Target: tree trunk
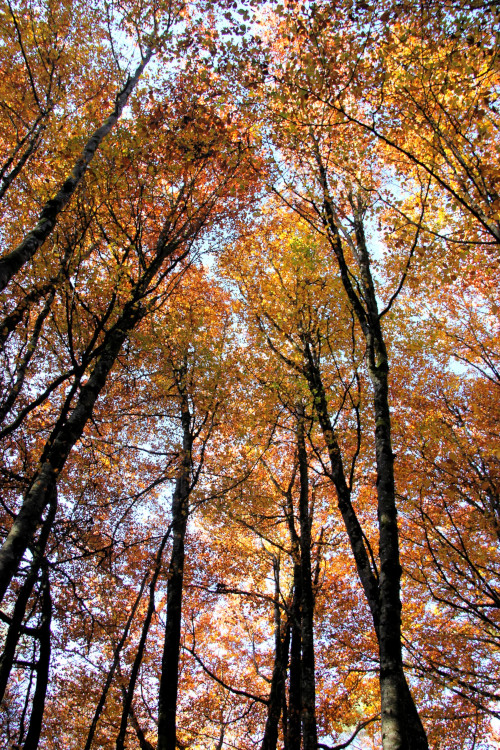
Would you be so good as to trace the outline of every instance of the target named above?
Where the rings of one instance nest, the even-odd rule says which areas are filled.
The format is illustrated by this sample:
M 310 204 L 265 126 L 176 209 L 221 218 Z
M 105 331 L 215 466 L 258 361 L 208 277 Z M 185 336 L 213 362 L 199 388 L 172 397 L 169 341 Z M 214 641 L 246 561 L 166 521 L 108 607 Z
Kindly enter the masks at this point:
M 148 607 L 143 625 L 139 643 L 131 673 L 127 690 L 124 693 L 122 715 L 119 732 L 116 743 L 116 750 L 123 750 L 125 741 L 128 717 L 132 715 L 132 704 L 135 687 L 145 648 L 150 625 L 155 608 L 154 600 L 157 581 L 161 570 L 161 564 L 163 551 L 171 531 L 171 527 L 169 527 L 161 542 L 156 558 L 155 567 L 149 589 L 149 598 Z
M 283 656 L 284 644 L 282 640 L 281 625 L 280 596 L 280 573 L 279 558 L 273 558 L 273 568 L 275 583 L 274 616 L 275 628 L 275 654 L 271 686 L 268 702 L 268 712 L 263 740 L 261 746 L 261 750 L 276 750 L 278 741 L 279 724 L 281 713 L 284 689 L 284 683 Z
M 379 603 L 380 621 L 379 634 L 382 738 L 384 750 L 397 750 L 405 748 L 412 750 L 426 750 L 428 746 L 426 735 L 407 684 L 403 668 L 401 640 L 401 613 L 400 584 L 401 572 L 394 472 L 394 455 L 392 449 L 388 378 L 389 368 L 387 352 L 380 321 L 376 296 L 364 231 L 360 201 L 353 205 L 359 268 L 365 294 L 366 314 L 364 325 L 360 321 L 367 345 L 367 365 L 374 392 L 373 403 L 375 422 L 375 447 L 376 451 L 380 570 L 379 587 Z
M 47 565 L 44 567 L 42 582 L 42 599 L 41 620 L 38 637 L 39 643 L 39 657 L 37 665 L 37 673 L 35 693 L 34 693 L 29 727 L 23 750 L 37 750 L 41 732 L 45 701 L 49 678 L 51 644 L 50 640 L 51 636 L 50 628 L 52 615 L 52 601 L 50 591 L 50 584 Z
M 301 684 L 301 656 L 302 648 L 301 625 L 301 609 L 302 593 L 300 563 L 296 563 L 294 567 L 294 591 L 291 616 L 292 623 L 291 628 L 291 641 L 289 675 L 288 734 L 289 750 L 300 750 L 301 740 L 301 715 L 302 707 Z
M 51 233 L 56 225 L 58 217 L 70 200 L 82 179 L 99 146 L 112 129 L 120 117 L 124 108 L 153 53 L 152 49 L 148 48 L 145 53 L 133 76 L 129 77 L 123 87 L 116 96 L 114 109 L 101 126 L 97 129 L 86 143 L 81 155 L 67 178 L 54 197 L 47 201 L 33 230 L 29 232 L 18 246 L 12 251 L 0 259 L 0 292 L 4 289 L 12 278 L 34 255 Z
M 172 530 L 173 542 L 167 588 L 167 615 L 159 695 L 158 726 L 158 750 L 176 750 L 176 710 L 178 686 L 178 668 L 180 648 L 184 562 L 184 542 L 189 510 L 190 480 L 192 460 L 191 454 L 193 441 L 191 425 L 191 418 L 186 391 L 181 388 L 181 421 L 183 433 L 182 461 L 180 466 L 172 501 Z
M 299 463 L 300 487 L 299 508 L 300 532 L 301 613 L 301 640 L 302 644 L 301 665 L 301 714 L 303 741 L 303 750 L 317 750 L 317 732 L 315 708 L 315 678 L 313 622 L 314 618 L 314 598 L 312 586 L 311 553 L 311 519 L 309 509 L 309 493 L 308 466 L 304 430 L 304 413 L 302 408 L 299 413 L 297 431 L 297 444 Z
M 356 256 L 360 277 L 359 289 L 363 289 L 363 295 L 359 297 L 351 281 L 353 276 L 348 267 L 329 191 L 326 170 L 321 160 L 321 155 L 316 153 L 320 182 L 323 190 L 324 222 L 332 249 L 336 257 L 344 289 L 365 338 L 367 367 L 374 391 L 373 403 L 375 422 L 380 573 L 377 588 L 377 607 L 370 603 L 379 645 L 381 702 L 382 740 L 384 750 L 428 750 L 427 738 L 405 678 L 402 661 L 400 581 L 401 573 L 394 475 L 394 460 L 392 451 L 388 385 L 388 357 L 381 326 L 375 290 L 363 226 L 363 208 L 360 200 L 352 201 L 356 241 Z M 368 587 L 362 579 L 369 603 L 376 587 Z
M 286 689 L 286 685 L 289 662 L 289 657 L 291 633 L 290 613 L 287 613 L 287 618 L 282 648 L 282 674 L 283 686 L 281 698 L 282 703 L 281 720 L 282 724 L 283 750 L 290 750 L 289 741 L 288 709 Z
M 338 504 L 349 539 L 358 574 L 364 590 L 371 612 L 376 632 L 378 638 L 379 614 L 378 573 L 371 561 L 364 534 L 351 501 L 351 490 L 346 481 L 340 448 L 330 420 L 325 389 L 322 380 L 319 364 L 316 359 L 310 345 L 307 341 L 304 348 L 304 356 L 305 362 L 304 373 L 314 400 L 314 405 L 329 455 L 331 470 L 330 476 L 337 492 Z
M 290 487 L 286 495 L 287 506 L 286 514 L 290 537 L 293 562 L 293 595 L 290 614 L 290 638 L 289 693 L 287 734 L 288 750 L 300 750 L 301 740 L 301 713 L 302 709 L 301 686 L 301 661 L 302 645 L 301 622 L 302 592 L 302 583 L 300 541 L 295 527 L 292 488 Z
M 70 416 L 60 428 L 56 428 L 44 451 L 40 462 L 41 467 L 34 478 L 0 552 L 0 601 L 2 600 L 26 550 L 32 541 L 44 510 L 48 503 L 57 479 L 73 447 L 82 434 L 87 422 L 92 414 L 93 408 L 128 334 L 144 314 L 144 310 L 137 304 L 127 304 L 119 320 L 109 331 L 102 346 L 102 352 L 88 381 L 81 389 L 78 401 Z
M 38 578 L 38 574 L 42 563 L 49 535 L 51 531 L 57 505 L 56 496 L 56 489 L 54 485 L 52 499 L 50 503 L 49 511 L 41 529 L 40 535 L 35 547 L 32 561 L 25 580 L 18 593 L 7 633 L 3 652 L 0 658 L 0 704 L 3 699 L 14 660 L 17 645 L 23 630 L 22 622 L 24 618 L 28 601 Z M 36 637 L 36 633 L 30 630 L 29 634 Z

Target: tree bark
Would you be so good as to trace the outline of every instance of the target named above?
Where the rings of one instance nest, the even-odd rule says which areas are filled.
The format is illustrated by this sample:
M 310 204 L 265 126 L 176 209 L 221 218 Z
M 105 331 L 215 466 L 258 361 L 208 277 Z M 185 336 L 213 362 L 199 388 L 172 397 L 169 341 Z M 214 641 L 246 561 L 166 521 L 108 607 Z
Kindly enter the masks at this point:
M 288 612 L 283 640 L 282 651 L 282 674 L 283 686 L 281 698 L 282 703 L 281 720 L 282 724 L 283 750 L 290 750 L 289 742 L 288 707 L 286 689 L 286 684 L 288 671 L 291 633 L 291 628 L 290 613 Z
M 301 687 L 302 683 L 301 674 L 302 637 L 301 630 L 301 608 L 302 594 L 300 562 L 294 568 L 294 591 L 291 616 L 292 621 L 291 630 L 290 662 L 289 671 L 289 694 L 288 717 L 288 734 L 289 750 L 300 750 L 301 740 L 301 723 L 302 701 Z
M 376 451 L 380 573 L 379 584 L 379 602 L 380 621 L 379 632 L 382 738 L 384 750 L 398 750 L 403 747 L 412 750 L 427 750 L 428 746 L 426 735 L 407 684 L 403 669 L 401 639 L 401 613 L 400 584 L 401 572 L 394 472 L 394 455 L 392 449 L 388 378 L 389 370 L 388 357 L 380 321 L 376 296 L 364 231 L 360 201 L 353 205 L 359 268 L 365 294 L 366 316 L 362 327 L 367 345 L 367 366 L 373 389 L 373 405 L 375 421 L 375 447 Z
M 288 750 L 300 750 L 301 740 L 301 714 L 302 708 L 301 685 L 301 661 L 302 645 L 301 622 L 302 590 L 302 584 L 300 544 L 299 537 L 295 528 L 292 487 L 286 495 L 287 505 L 287 510 L 286 514 L 290 537 L 293 561 L 293 595 L 290 614 L 290 642 L 289 689 L 288 718 L 287 731 Z
M 315 409 L 329 455 L 331 470 L 331 477 L 337 492 L 338 504 L 350 542 L 359 578 L 362 584 L 371 612 L 376 632 L 378 638 L 379 618 L 378 572 L 372 565 L 364 534 L 351 501 L 351 490 L 346 481 L 341 452 L 330 418 L 325 390 L 321 375 L 319 363 L 313 353 L 310 343 L 306 342 L 304 348 L 304 356 L 305 364 L 304 371 L 314 402 Z

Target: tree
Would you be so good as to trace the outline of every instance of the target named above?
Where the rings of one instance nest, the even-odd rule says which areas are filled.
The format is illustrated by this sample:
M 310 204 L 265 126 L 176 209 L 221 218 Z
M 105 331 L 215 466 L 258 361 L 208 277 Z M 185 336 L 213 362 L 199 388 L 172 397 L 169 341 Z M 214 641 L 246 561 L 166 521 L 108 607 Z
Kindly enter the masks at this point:
M 239 201 L 229 194 L 242 161 L 242 145 L 234 143 L 232 129 L 225 149 L 222 145 L 223 124 L 218 122 L 214 134 L 209 113 L 205 108 L 205 129 L 198 127 L 192 141 L 181 110 L 179 120 L 184 123 L 180 137 L 169 128 L 171 135 L 158 134 L 157 143 L 162 149 L 154 154 L 151 144 L 136 161 L 135 186 L 133 191 L 127 172 L 113 175 L 129 182 L 125 201 L 117 209 L 115 204 L 106 200 L 93 227 L 92 243 L 71 267 L 72 279 L 65 271 L 66 288 L 63 293 L 62 320 L 54 316 L 56 341 L 60 336 L 63 345 L 61 359 L 69 361 L 62 376 L 48 377 L 49 386 L 43 385 L 40 398 L 16 414 L 6 433 L 11 436 L 18 428 L 27 429 L 27 419 L 38 405 L 46 405 L 49 394 L 69 380 L 70 388 L 57 392 L 60 408 L 49 413 L 46 425 L 47 437 L 45 444 L 34 446 L 39 464 L 26 479 L 27 489 L 24 499 L 10 527 L 1 552 L 3 594 L 16 573 L 25 553 L 32 544 L 46 507 L 56 504 L 55 485 L 73 447 L 81 437 L 88 421 L 95 413 L 95 403 L 105 385 L 126 340 L 138 324 L 169 290 L 169 282 L 173 282 L 188 256 L 192 243 L 216 216 L 220 219 Z M 149 186 L 156 199 L 155 213 L 149 213 L 149 203 L 144 203 L 146 185 L 153 160 L 162 154 L 169 152 L 171 174 L 163 176 L 161 184 Z M 29 359 L 21 360 L 20 367 L 23 377 L 16 384 L 23 385 L 25 366 L 36 364 L 31 358 L 48 311 L 48 305 L 35 324 L 36 339 L 32 339 Z M 101 287 L 99 297 L 95 297 L 87 269 L 98 276 Z M 107 267 L 88 265 L 91 256 L 108 256 Z M 80 321 L 89 325 L 88 329 L 73 324 L 78 307 L 82 310 Z M 221 158 L 225 169 L 212 170 L 212 161 Z M 215 136 L 220 149 L 217 153 L 210 147 Z M 132 236 L 129 231 L 135 221 L 140 231 Z M 8 395 L 7 402 L 10 410 L 14 405 L 14 400 Z M 54 301 L 54 291 L 50 290 L 49 304 Z M 17 398 L 21 390 L 18 386 L 13 392 Z M 174 125 L 173 117 L 166 127 Z

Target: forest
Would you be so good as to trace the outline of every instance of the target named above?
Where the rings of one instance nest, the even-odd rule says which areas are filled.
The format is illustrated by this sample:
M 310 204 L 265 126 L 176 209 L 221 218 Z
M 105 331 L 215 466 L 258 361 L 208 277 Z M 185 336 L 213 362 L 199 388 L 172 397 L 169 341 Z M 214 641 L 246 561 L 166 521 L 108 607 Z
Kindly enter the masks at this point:
M 500 747 L 500 2 L 492 0 L 0 0 L 0 484 L 0 747 L 12 750 L 491 750 Z

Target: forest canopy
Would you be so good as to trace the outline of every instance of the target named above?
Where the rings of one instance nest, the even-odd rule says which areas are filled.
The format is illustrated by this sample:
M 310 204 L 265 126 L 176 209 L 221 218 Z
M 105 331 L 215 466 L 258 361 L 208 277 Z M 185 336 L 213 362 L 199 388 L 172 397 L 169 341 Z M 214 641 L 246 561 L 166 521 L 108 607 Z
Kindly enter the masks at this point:
M 0 2 L 0 483 L 0 745 L 11 750 L 448 750 L 500 748 L 500 422 L 500 4 L 495 0 L 430 0 L 394 3 L 383 0 L 8 0 Z

